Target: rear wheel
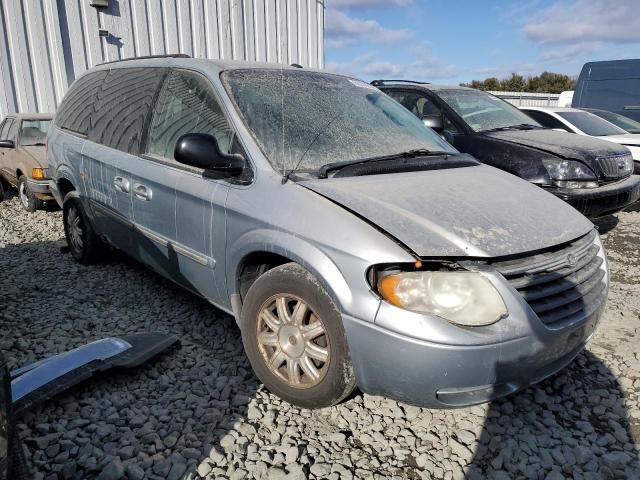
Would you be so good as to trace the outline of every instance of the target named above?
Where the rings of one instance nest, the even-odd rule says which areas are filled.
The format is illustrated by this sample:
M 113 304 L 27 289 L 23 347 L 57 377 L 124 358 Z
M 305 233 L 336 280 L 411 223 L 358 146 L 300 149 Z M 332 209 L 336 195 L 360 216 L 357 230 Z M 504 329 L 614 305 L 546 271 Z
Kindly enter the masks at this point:
M 255 373 L 270 391 L 292 404 L 305 408 L 320 408 L 338 404 L 355 389 L 355 381 L 340 313 L 331 299 L 315 278 L 298 264 L 290 263 L 270 270 L 256 280 L 247 293 L 242 311 L 242 334 L 244 346 Z
M 34 193 L 30 190 L 28 185 L 26 176 L 20 175 L 18 182 L 18 193 L 20 202 L 22 206 L 27 212 L 33 212 L 42 207 L 42 201 L 36 197 Z
M 63 220 L 66 240 L 68 245 L 69 251 L 76 261 L 84 265 L 89 265 L 95 263 L 99 260 L 103 253 L 105 246 L 95 232 L 80 200 L 77 196 L 76 192 L 71 192 L 65 196 L 63 204 Z

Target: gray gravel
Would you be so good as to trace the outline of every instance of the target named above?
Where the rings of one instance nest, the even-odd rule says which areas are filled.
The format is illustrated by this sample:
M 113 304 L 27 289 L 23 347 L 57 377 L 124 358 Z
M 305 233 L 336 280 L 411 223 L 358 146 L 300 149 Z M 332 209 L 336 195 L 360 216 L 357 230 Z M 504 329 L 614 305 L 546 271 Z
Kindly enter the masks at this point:
M 606 236 L 613 281 L 606 315 L 588 350 L 559 375 L 510 398 L 487 405 L 457 410 L 426 410 L 378 397 L 358 395 L 338 407 L 313 412 L 295 409 L 264 390 L 254 376 L 243 353 L 239 332 L 232 318 L 117 253 L 100 266 L 82 267 L 60 252 L 54 243 L 63 236 L 60 211 L 24 213 L 14 197 L 0 204 L 0 320 L 3 331 L 0 346 L 15 367 L 105 336 L 154 330 L 179 334 L 183 347 L 127 374 L 109 374 L 77 387 L 26 416 L 19 426 L 38 479 L 200 478 L 215 479 L 350 479 L 354 478 L 467 479 L 592 479 L 639 478 L 640 412 L 640 212 L 623 213 L 600 222 L 602 229 L 614 228 Z

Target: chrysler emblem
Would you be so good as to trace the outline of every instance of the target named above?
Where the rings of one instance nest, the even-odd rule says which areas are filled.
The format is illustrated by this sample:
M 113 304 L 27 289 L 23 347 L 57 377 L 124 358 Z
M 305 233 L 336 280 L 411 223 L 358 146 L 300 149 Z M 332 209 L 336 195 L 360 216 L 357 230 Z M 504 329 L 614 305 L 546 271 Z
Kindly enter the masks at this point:
M 568 254 L 567 257 L 567 264 L 572 267 L 574 267 L 577 263 L 578 259 L 577 258 L 574 254 Z

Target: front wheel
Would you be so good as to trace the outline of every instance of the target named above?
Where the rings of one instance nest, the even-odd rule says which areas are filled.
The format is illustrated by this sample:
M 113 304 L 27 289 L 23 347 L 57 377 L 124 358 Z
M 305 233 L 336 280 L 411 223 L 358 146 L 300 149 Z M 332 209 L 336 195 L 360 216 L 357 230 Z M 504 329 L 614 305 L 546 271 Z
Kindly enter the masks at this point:
M 349 395 L 355 388 L 355 378 L 350 360 L 348 347 L 340 313 L 331 299 L 314 276 L 297 264 L 289 263 L 270 270 L 257 279 L 248 291 L 243 305 L 241 317 L 243 345 L 256 374 L 269 390 L 288 402 L 303 408 L 321 408 L 337 404 Z
M 66 195 L 63 204 L 63 221 L 66 240 L 68 245 L 69 251 L 76 261 L 84 265 L 89 265 L 97 262 L 100 258 L 104 250 L 104 245 L 95 232 L 80 200 L 75 194 L 75 191 Z
M 28 185 L 26 176 L 21 175 L 18 181 L 18 189 L 19 199 L 22 206 L 26 211 L 30 212 L 34 212 L 39 209 L 42 205 L 42 201 L 36 197 L 34 193 L 30 190 Z

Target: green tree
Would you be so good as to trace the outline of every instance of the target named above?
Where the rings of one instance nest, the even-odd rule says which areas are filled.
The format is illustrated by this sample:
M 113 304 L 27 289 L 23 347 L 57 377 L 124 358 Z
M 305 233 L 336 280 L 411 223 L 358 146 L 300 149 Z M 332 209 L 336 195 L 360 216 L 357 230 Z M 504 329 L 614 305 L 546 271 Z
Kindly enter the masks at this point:
M 484 80 L 474 80 L 466 84 L 461 85 L 481 90 L 502 91 L 528 92 L 547 93 L 560 93 L 566 90 L 574 90 L 576 81 L 566 75 L 545 71 L 537 76 L 530 76 L 526 78 L 513 72 L 510 77 L 499 79 L 495 77 L 490 77 Z

